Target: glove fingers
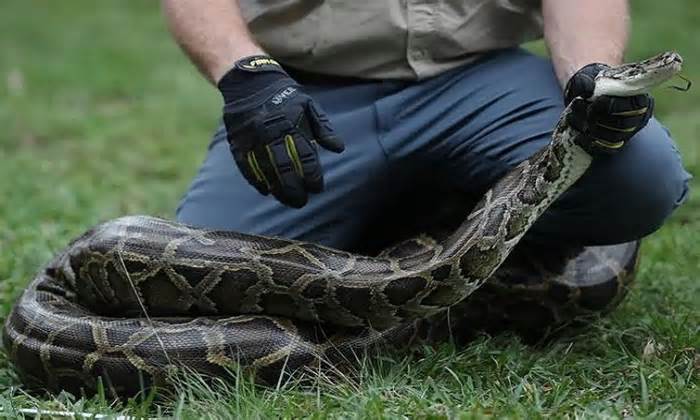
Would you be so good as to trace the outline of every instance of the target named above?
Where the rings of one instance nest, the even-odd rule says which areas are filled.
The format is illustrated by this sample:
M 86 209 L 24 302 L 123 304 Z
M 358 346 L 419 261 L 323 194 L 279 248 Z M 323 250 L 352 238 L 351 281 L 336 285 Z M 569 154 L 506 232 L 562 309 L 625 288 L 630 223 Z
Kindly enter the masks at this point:
M 272 186 L 271 191 L 273 195 L 282 203 L 291 207 L 298 208 L 303 207 L 307 202 L 308 198 L 302 180 L 303 172 L 300 172 L 301 166 L 288 151 L 287 143 L 293 142 L 291 135 L 286 135 L 284 138 L 271 144 L 264 146 L 267 154 L 271 169 L 274 173 L 275 181 Z
M 317 193 L 323 191 L 323 176 L 316 147 L 310 142 L 296 136 L 293 141 L 286 142 L 287 151 L 294 163 L 298 163 L 298 167 L 301 173 L 304 185 L 308 192 Z
M 609 122 L 616 121 L 623 124 L 627 121 L 631 121 L 642 118 L 650 113 L 651 103 L 651 97 L 644 95 L 640 95 L 626 98 L 603 96 L 594 101 L 591 107 L 593 115 L 596 115 L 601 121 L 605 120 Z
M 306 110 L 307 116 L 311 130 L 319 145 L 332 152 L 339 153 L 344 150 L 344 144 L 337 136 L 326 114 L 311 100 L 307 104 Z
M 620 141 L 628 139 L 645 126 L 652 114 L 653 104 L 653 100 L 645 94 L 628 98 L 610 97 L 602 97 L 593 102 L 589 111 L 590 118 L 588 126 L 588 131 L 592 136 L 610 141 Z
M 270 183 L 265 173 L 261 171 L 260 164 L 259 154 L 254 151 L 250 151 L 246 153 L 242 152 L 232 145 L 231 144 L 230 149 L 239 168 L 245 179 L 261 194 L 268 195 L 270 191 Z

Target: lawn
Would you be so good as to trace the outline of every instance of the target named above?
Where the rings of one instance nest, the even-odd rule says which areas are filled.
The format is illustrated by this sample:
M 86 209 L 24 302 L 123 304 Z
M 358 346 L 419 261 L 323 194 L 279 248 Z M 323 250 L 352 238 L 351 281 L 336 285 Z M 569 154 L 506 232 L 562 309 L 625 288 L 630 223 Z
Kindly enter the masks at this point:
M 118 2 L 3 0 L 0 10 L 0 260 L 0 320 L 4 318 L 36 269 L 73 237 L 98 221 L 129 213 L 143 213 L 172 218 L 176 204 L 200 162 L 219 112 L 220 98 L 195 71 L 168 36 L 155 1 L 123 0 Z M 513 336 L 482 337 L 460 350 L 448 345 L 420 351 L 417 355 L 384 359 L 364 365 L 356 382 L 320 380 L 310 387 L 284 383 L 277 389 L 257 388 L 243 377 L 210 388 L 194 380 L 186 381 L 172 394 L 121 402 L 101 398 L 79 399 L 63 394 L 48 398 L 26 395 L 0 349 L 0 416 L 15 417 L 16 409 L 33 407 L 148 416 L 167 414 L 183 418 L 228 417 L 392 418 L 401 416 L 425 418 L 538 417 L 597 417 L 700 418 L 698 375 L 700 368 L 700 282 L 700 200 L 692 197 L 659 232 L 645 240 L 638 280 L 628 298 L 614 314 L 579 334 L 541 347 L 528 347 Z M 667 49 L 677 49 L 686 59 L 686 76 L 700 83 L 700 7 L 695 0 L 634 0 L 633 41 L 627 58 L 642 58 Z M 700 172 L 700 87 L 684 94 L 665 88 L 657 92 L 657 116 L 670 128 L 678 142 L 689 172 Z

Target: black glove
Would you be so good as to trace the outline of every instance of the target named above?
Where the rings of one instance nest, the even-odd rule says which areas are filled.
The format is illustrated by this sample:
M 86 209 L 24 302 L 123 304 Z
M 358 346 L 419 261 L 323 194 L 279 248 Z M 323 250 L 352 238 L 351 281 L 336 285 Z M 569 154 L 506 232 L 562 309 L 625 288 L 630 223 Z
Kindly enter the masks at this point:
M 617 151 L 633 136 L 647 124 L 653 113 L 654 102 L 652 97 L 646 94 L 627 97 L 601 96 L 592 101 L 588 100 L 593 94 L 595 85 L 595 77 L 608 66 L 603 64 L 595 63 L 584 66 L 570 78 L 565 89 L 565 101 L 567 105 L 573 101 L 572 110 L 568 117 L 568 123 L 590 139 L 584 147 L 591 153 L 599 153 L 609 154 Z M 579 97 L 584 99 L 575 99 Z
M 223 76 L 217 85 L 224 99 L 223 115 L 230 149 L 239 168 L 247 180 L 262 194 L 266 195 L 270 193 L 285 205 L 298 208 L 306 204 L 309 192 L 317 193 L 323 190 L 323 176 L 318 157 L 316 143 L 329 150 L 338 153 L 344 151 L 344 145 L 336 136 L 325 114 L 303 90 L 283 69 L 278 62 L 267 56 L 251 56 L 238 61 L 232 70 Z

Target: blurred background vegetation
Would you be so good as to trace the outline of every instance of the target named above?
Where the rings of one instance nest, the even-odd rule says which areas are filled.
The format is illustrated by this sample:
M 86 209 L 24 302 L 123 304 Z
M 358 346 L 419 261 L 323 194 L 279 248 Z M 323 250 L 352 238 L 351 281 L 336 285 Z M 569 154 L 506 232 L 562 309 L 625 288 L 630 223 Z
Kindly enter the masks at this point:
M 177 202 L 200 163 L 219 115 L 220 95 L 201 78 L 169 37 L 155 1 L 125 0 L 114 2 L 80 0 L 57 2 L 35 0 L 3 0 L 0 8 L 0 320 L 37 268 L 70 239 L 96 222 L 132 212 L 172 217 Z M 499 340 L 485 339 L 465 353 L 451 353 L 444 363 L 460 380 L 444 379 L 442 387 L 423 392 L 428 374 L 413 373 L 406 383 L 391 378 L 376 382 L 393 388 L 393 398 L 374 400 L 376 389 L 362 388 L 357 392 L 321 391 L 330 397 L 291 393 L 281 399 L 267 398 L 264 391 L 251 391 L 250 414 L 266 413 L 305 415 L 315 412 L 353 416 L 408 412 L 429 417 L 472 410 L 517 415 L 572 412 L 577 415 L 691 415 L 697 412 L 697 371 L 700 366 L 698 330 L 700 201 L 692 197 L 661 231 L 645 241 L 639 282 L 626 303 L 582 344 L 578 339 L 568 356 L 547 355 L 519 344 L 516 339 Z M 700 3 L 695 0 L 633 0 L 633 36 L 627 59 L 636 60 L 669 49 L 676 49 L 686 58 L 685 75 L 699 84 L 698 88 L 683 94 L 666 88 L 656 92 L 657 116 L 674 134 L 689 172 L 697 175 L 700 168 Z M 16 387 L 17 381 L 0 350 L 0 408 L 21 405 L 66 406 L 64 401 L 31 402 Z M 538 403 L 521 390 L 532 369 L 538 367 L 558 378 L 568 377 L 563 399 L 543 392 Z M 503 379 L 502 364 L 515 366 L 506 384 L 492 390 L 488 378 Z M 501 355 L 483 358 L 481 367 L 464 365 L 478 350 Z M 195 415 L 203 397 L 188 395 L 183 406 Z M 475 375 L 488 379 L 482 383 L 465 396 L 465 384 Z M 656 359 L 650 361 L 641 356 L 649 342 L 657 343 Z M 399 377 L 412 370 L 398 366 Z M 543 384 L 530 377 L 534 389 Z M 92 405 L 106 411 L 108 403 Z

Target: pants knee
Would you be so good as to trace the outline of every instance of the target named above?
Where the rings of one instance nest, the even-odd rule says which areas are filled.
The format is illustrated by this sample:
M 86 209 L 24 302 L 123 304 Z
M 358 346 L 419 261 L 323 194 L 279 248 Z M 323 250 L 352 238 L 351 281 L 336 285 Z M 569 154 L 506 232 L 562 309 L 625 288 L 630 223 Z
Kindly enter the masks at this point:
M 626 150 L 626 156 L 611 156 L 608 161 L 591 167 L 591 175 L 601 189 L 605 192 L 601 199 L 598 215 L 609 221 L 600 227 L 607 230 L 613 242 L 622 242 L 640 238 L 658 230 L 678 206 L 686 199 L 689 189 L 688 181 L 690 176 L 684 169 L 678 152 L 667 132 L 656 121 L 652 121 L 648 127 L 631 140 L 630 150 Z
M 617 210 L 616 215 L 618 235 L 628 240 L 641 238 L 657 231 L 673 212 L 684 200 L 688 193 L 688 182 L 683 176 L 684 171 L 673 168 L 666 167 L 664 168 L 651 168 L 642 175 L 635 179 L 626 179 L 618 180 L 616 185 L 611 188 L 610 197 L 615 199 L 617 203 L 611 206 L 613 211 Z M 625 208 L 619 208 L 621 203 Z
M 690 176 L 684 169 L 678 152 L 667 132 L 657 121 L 652 119 L 647 127 L 643 130 L 617 155 L 597 158 L 584 176 L 553 205 L 533 227 L 531 238 L 537 241 L 576 243 L 584 245 L 605 245 L 625 242 L 641 238 L 656 231 L 688 196 Z

